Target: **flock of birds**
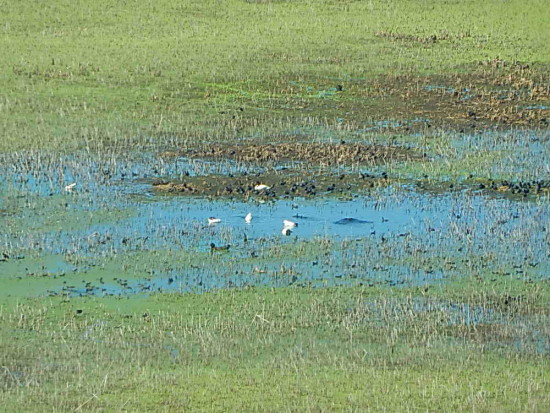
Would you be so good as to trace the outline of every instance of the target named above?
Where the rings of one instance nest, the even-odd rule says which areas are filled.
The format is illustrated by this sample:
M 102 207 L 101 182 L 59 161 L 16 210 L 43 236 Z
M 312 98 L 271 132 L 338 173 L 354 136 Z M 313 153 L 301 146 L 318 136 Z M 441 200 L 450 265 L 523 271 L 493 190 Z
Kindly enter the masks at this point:
M 283 222 L 283 227 L 281 231 L 283 235 L 287 236 L 291 235 L 293 230 L 298 226 L 298 223 L 290 220 L 285 219 Z M 220 218 L 214 217 L 208 217 L 208 225 L 216 225 L 222 221 Z M 211 243 L 211 251 L 229 250 L 229 245 L 221 247 L 217 246 L 213 243 Z M 266 190 L 271 188 L 264 184 L 258 184 L 253 188 L 257 191 L 261 191 Z M 251 212 L 248 212 L 244 219 L 246 224 L 251 224 L 253 216 Z
M 263 184 L 257 184 L 254 188 L 255 191 L 261 191 L 270 189 L 271 187 L 267 185 Z M 75 188 L 77 184 L 78 183 L 74 182 L 73 183 L 66 185 L 64 189 L 65 189 L 66 192 L 71 193 Z
M 288 236 L 292 234 L 293 229 L 297 227 L 299 223 L 289 220 L 285 219 L 283 222 L 283 228 L 281 232 L 283 235 Z M 231 245 L 220 246 L 216 246 L 213 242 L 210 245 L 211 252 L 213 253 L 216 251 L 228 251 Z M 208 225 L 215 225 L 223 221 L 219 218 L 215 217 L 208 217 Z M 249 212 L 245 217 L 245 223 L 250 224 L 252 220 L 252 213 Z
M 283 227 L 281 231 L 283 235 L 287 236 L 291 235 L 293 230 L 298 226 L 298 223 L 285 219 L 283 222 Z M 66 193 L 72 193 L 76 187 L 77 183 L 73 181 L 73 183 L 66 185 L 64 188 Z M 222 221 L 220 218 L 214 217 L 208 217 L 208 225 L 216 225 Z M 257 191 L 261 191 L 270 189 L 269 185 L 262 184 L 258 184 L 253 188 Z M 211 243 L 211 251 L 229 250 L 229 246 L 218 247 L 213 243 Z M 249 212 L 244 219 L 247 224 L 250 224 L 252 221 L 252 214 L 253 213 Z
M 284 221 L 283 219 L 283 228 L 281 232 L 283 235 L 287 236 L 291 235 L 293 230 L 299 225 L 295 222 L 290 220 L 285 219 Z M 211 225 L 215 225 L 223 221 L 219 218 L 215 217 L 209 217 L 208 220 L 208 224 Z M 245 217 L 244 219 L 247 224 L 250 224 L 252 221 L 252 213 L 249 212 Z

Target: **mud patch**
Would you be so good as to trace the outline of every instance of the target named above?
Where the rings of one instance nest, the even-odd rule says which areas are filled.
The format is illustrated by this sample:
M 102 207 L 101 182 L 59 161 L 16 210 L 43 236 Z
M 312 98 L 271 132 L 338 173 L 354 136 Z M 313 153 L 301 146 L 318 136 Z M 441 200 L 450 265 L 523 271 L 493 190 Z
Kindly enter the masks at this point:
M 405 113 L 411 111 L 418 116 L 429 117 L 436 124 L 458 127 L 462 130 L 465 126 L 474 128 L 488 126 L 510 125 L 548 128 L 550 118 L 550 110 L 546 109 L 550 96 L 550 89 L 548 85 L 548 75 L 525 64 L 516 62 L 506 62 L 499 59 L 481 62 L 478 69 L 470 73 L 427 78 L 423 81 L 418 79 L 409 79 L 405 77 L 397 77 L 390 83 L 394 85 L 386 88 L 389 95 L 398 96 L 408 101 L 408 109 Z M 418 88 L 419 83 L 426 85 L 443 85 L 438 87 L 428 86 Z M 539 110 L 530 110 L 535 106 Z
M 337 124 L 358 130 L 369 129 L 374 122 L 387 121 L 387 131 L 406 133 L 424 133 L 431 127 L 465 131 L 516 126 L 547 129 L 550 121 L 550 81 L 547 68 L 541 65 L 493 59 L 457 68 L 458 73 L 421 76 L 417 74 L 388 75 L 362 80 L 343 79 L 339 80 L 341 88 L 330 101 L 311 97 L 304 101 L 302 95 L 295 95 L 294 115 L 301 116 L 305 110 L 310 113 L 321 113 L 326 117 L 335 119 Z M 433 44 L 442 38 L 434 36 L 420 37 L 386 33 L 381 33 L 380 37 L 423 44 Z M 316 88 L 320 90 L 333 86 L 333 82 L 317 82 Z M 288 102 L 285 107 L 280 107 L 288 114 Z M 421 122 L 410 122 L 419 119 L 425 120 Z M 309 84 L 315 84 L 315 80 L 310 80 Z M 291 88 L 286 92 L 295 90 Z
M 427 44 L 431 44 L 435 43 L 439 41 L 452 40 L 459 40 L 471 37 L 471 34 L 468 32 L 457 35 L 451 35 L 451 34 L 442 32 L 438 34 L 434 34 L 426 36 L 419 36 L 391 31 L 380 31 L 375 33 L 376 37 L 382 38 L 394 41 L 400 41 L 416 43 Z
M 392 146 L 368 145 L 342 142 L 338 144 L 314 143 L 301 143 L 257 144 L 221 145 L 207 145 L 201 149 L 192 148 L 171 152 L 165 152 L 160 155 L 166 157 L 180 157 L 214 159 L 226 159 L 243 162 L 259 163 L 264 162 L 295 161 L 327 165 L 372 164 L 379 164 L 391 161 L 422 160 L 423 156 L 419 153 L 411 149 Z
M 387 186 L 391 182 L 385 173 L 377 176 L 362 173 L 354 174 L 326 175 L 318 175 L 306 176 L 302 173 L 286 171 L 285 175 L 269 173 L 252 175 L 232 176 L 225 175 L 191 176 L 179 181 L 158 180 L 153 183 L 153 189 L 157 192 L 179 195 L 219 197 L 226 197 L 230 199 L 247 199 L 252 198 L 260 200 L 277 199 L 290 199 L 296 197 L 310 198 L 321 195 L 325 196 L 330 195 L 350 199 L 355 195 L 376 188 Z
M 523 181 L 493 180 L 480 180 L 476 181 L 472 179 L 459 183 L 454 182 L 444 183 L 436 183 L 425 181 L 417 181 L 415 185 L 416 190 L 442 194 L 443 193 L 461 191 L 473 191 L 493 196 L 499 196 L 513 199 L 524 198 L 535 196 L 546 196 L 550 194 L 550 180 Z

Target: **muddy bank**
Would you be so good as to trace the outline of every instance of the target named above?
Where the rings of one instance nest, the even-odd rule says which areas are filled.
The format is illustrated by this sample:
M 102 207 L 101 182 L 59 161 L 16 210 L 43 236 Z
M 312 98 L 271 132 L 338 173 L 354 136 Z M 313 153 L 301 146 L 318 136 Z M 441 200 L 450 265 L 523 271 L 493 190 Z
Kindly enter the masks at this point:
M 386 76 L 371 82 L 362 88 L 355 84 L 350 86 L 348 93 L 378 102 L 374 110 L 381 118 L 402 119 L 426 119 L 425 124 L 410 125 L 404 124 L 397 129 L 414 129 L 433 126 L 446 127 L 459 130 L 504 126 L 521 126 L 533 128 L 548 128 L 550 124 L 550 78 L 546 69 L 519 62 L 510 62 L 499 59 L 480 61 L 477 67 L 468 67 L 467 72 L 447 75 L 436 75 L 425 77 L 413 75 L 407 76 Z
M 390 181 L 385 173 L 376 176 L 367 174 L 353 174 L 305 176 L 299 173 L 280 175 L 268 173 L 264 174 L 237 176 L 217 175 L 188 177 L 184 180 L 178 181 L 159 180 L 153 183 L 153 189 L 157 192 L 181 195 L 223 197 L 238 199 L 247 199 L 251 197 L 258 199 L 289 199 L 295 197 L 311 198 L 317 196 L 331 196 L 350 198 L 355 194 L 367 191 L 370 189 L 388 185 Z
M 332 196 L 348 199 L 373 189 L 395 184 L 413 186 L 415 190 L 433 193 L 443 193 L 469 190 L 483 194 L 517 198 L 526 198 L 536 196 L 548 196 L 550 192 L 550 181 L 544 180 L 525 182 L 514 182 L 503 180 L 472 180 L 444 183 L 427 180 L 409 181 L 397 180 L 389 177 L 385 172 L 378 174 L 353 173 L 336 175 L 327 174 L 311 175 L 304 172 L 287 170 L 284 174 L 278 173 L 246 174 L 238 176 L 228 175 L 189 176 L 182 180 L 157 180 L 152 183 L 153 191 L 161 193 L 190 196 L 225 197 L 229 199 L 245 199 L 252 198 L 265 200 L 286 199 L 297 197 L 311 198 L 321 196 Z
M 303 143 L 295 143 L 257 144 L 226 144 L 222 145 L 216 144 L 205 145 L 199 148 L 187 148 L 175 151 L 164 152 L 160 156 L 167 157 L 182 157 L 212 159 L 216 160 L 223 159 L 246 162 L 260 163 L 264 162 L 297 161 L 313 164 L 336 165 L 365 164 L 379 164 L 392 161 L 423 160 L 423 155 L 415 150 L 394 146 L 367 145 L 361 144 L 340 142 L 339 144 Z
M 550 180 L 526 181 L 518 181 L 514 182 L 505 180 L 470 180 L 472 181 L 441 183 L 434 183 L 426 181 L 419 181 L 415 183 L 415 190 L 424 191 L 432 193 L 441 193 L 468 190 L 475 191 L 484 194 L 496 195 L 509 198 L 526 198 L 534 196 L 548 196 L 550 193 Z

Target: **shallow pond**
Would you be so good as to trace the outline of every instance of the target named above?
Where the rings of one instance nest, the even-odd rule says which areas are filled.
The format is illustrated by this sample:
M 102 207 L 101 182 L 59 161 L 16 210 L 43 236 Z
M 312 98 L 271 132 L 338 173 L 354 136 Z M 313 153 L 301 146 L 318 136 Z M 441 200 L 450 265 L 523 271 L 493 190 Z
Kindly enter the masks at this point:
M 507 197 L 497 192 L 484 192 L 471 185 L 449 190 L 449 182 L 437 183 L 433 189 L 419 189 L 414 181 L 407 183 L 388 180 L 386 185 L 343 196 L 319 196 L 306 198 L 268 199 L 252 192 L 248 199 L 168 195 L 153 190 L 154 179 L 183 179 L 187 176 L 270 173 L 283 177 L 295 164 L 260 166 L 227 161 L 217 162 L 179 158 L 168 160 L 151 153 L 120 156 L 79 152 L 68 155 L 31 152 L 23 154 L 2 154 L 0 160 L 0 298 L 113 296 L 124 298 L 156 292 L 197 292 L 254 286 L 282 287 L 367 286 L 412 287 L 422 295 L 433 286 L 452 284 L 460 287 L 482 279 L 485 288 L 495 286 L 507 301 L 511 284 L 520 283 L 526 288 L 544 286 L 550 275 L 550 209 L 547 194 Z M 548 353 L 547 314 L 517 316 L 491 302 L 477 304 L 417 299 L 408 308 L 397 302 L 395 311 L 416 316 L 442 316 L 443 325 L 456 340 L 489 340 L 525 352 Z M 533 176 L 524 166 L 544 153 L 547 140 L 529 140 L 528 150 L 516 150 L 513 160 L 499 168 L 520 168 L 524 177 Z M 453 146 L 455 151 L 491 150 L 481 138 L 472 136 Z M 385 320 L 387 307 L 377 304 L 367 311 L 373 322 Z M 495 139 L 498 151 L 512 149 L 518 142 L 512 137 Z M 348 170 L 344 167 L 336 173 L 381 174 L 381 165 L 372 168 Z M 291 220 L 298 225 L 287 235 L 283 234 L 283 220 Z M 211 225 L 207 220 L 215 216 L 221 222 Z M 244 217 L 250 213 L 253 217 L 248 224 Z M 521 303 L 522 296 L 509 296 Z
M 546 202 L 538 198 L 527 201 L 494 198 L 470 191 L 434 194 L 400 186 L 381 188 L 347 200 L 324 198 L 264 201 L 252 198 L 246 201 L 155 195 L 143 178 L 175 172 L 176 166 L 150 166 L 136 173 L 143 161 L 101 160 L 85 157 L 75 159 L 62 169 L 52 161 L 43 161 L 44 169 L 5 168 L 1 215 L 0 251 L 6 255 L 0 265 L 3 275 L 3 294 L 71 294 L 127 294 L 162 290 L 203 291 L 216 288 L 250 285 L 327 285 L 356 284 L 423 285 L 467 274 L 497 271 L 513 276 L 539 279 L 549 273 L 548 261 L 543 259 L 547 252 L 550 211 Z M 282 234 L 284 220 L 293 220 L 297 225 L 288 236 Z M 71 192 L 63 189 L 72 180 L 78 183 Z M 208 217 L 220 218 L 220 223 L 209 225 Z M 250 224 L 243 219 L 249 212 L 253 215 Z

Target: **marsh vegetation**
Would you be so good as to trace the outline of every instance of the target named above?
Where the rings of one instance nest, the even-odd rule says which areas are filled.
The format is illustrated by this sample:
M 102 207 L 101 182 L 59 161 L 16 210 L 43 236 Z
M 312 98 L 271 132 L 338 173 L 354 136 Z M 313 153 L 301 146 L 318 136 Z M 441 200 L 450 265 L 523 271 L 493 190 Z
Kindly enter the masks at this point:
M 414 1 L 240 1 L 80 2 L 18 3 L 0 16 L 0 180 L 0 401 L 3 411 L 541 411 L 549 405 L 550 301 L 550 52 L 549 11 L 543 0 L 466 2 Z M 281 233 L 284 219 L 299 224 L 286 234 Z

